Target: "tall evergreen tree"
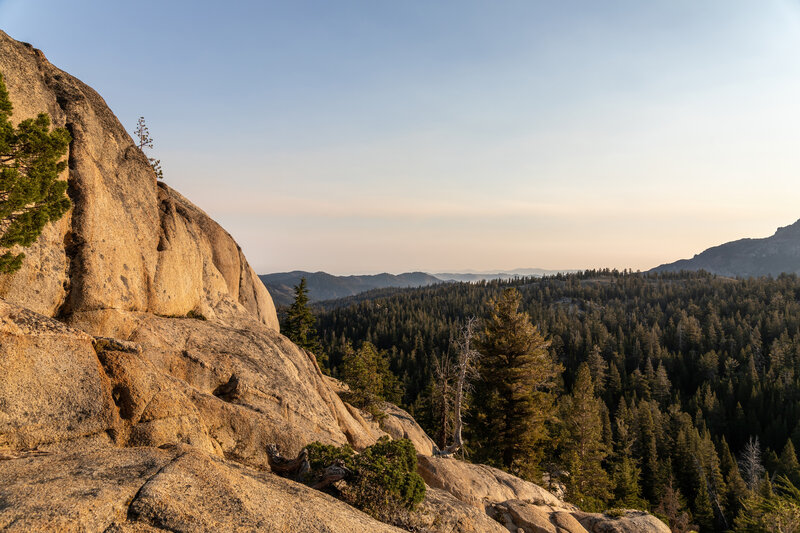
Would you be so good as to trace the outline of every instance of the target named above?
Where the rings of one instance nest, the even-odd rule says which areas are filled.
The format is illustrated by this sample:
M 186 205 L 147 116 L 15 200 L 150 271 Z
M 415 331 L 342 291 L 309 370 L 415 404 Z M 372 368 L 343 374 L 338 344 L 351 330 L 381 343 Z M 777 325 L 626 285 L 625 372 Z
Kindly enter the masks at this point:
M 477 459 L 499 466 L 531 480 L 538 471 L 543 451 L 542 441 L 548 436 L 545 423 L 551 416 L 555 380 L 561 369 L 548 351 L 548 343 L 527 314 L 519 310 L 521 296 L 517 290 L 509 287 L 493 304 L 493 309 L 475 343 L 475 349 L 481 354 L 478 365 L 481 378 L 475 386 L 473 407 L 475 415 L 472 425 L 474 439 L 479 445 L 476 455 Z
M 611 496 L 608 476 L 602 466 L 608 452 L 603 441 L 603 427 L 601 402 L 595 395 L 589 366 L 585 363 L 581 363 L 573 389 L 571 394 L 562 401 L 560 410 L 564 431 L 562 459 L 569 474 L 566 484 L 568 499 L 586 510 L 599 511 L 604 508 L 607 501 Z
M 664 493 L 655 512 L 661 515 L 667 519 L 671 530 L 675 533 L 685 533 L 696 530 L 698 527 L 690 523 L 690 516 L 686 509 L 686 503 L 679 490 L 674 487 L 671 479 L 665 487 Z
M 58 128 L 50 131 L 50 117 L 43 113 L 32 119 L 24 120 L 15 128 L 10 120 L 13 109 L 4 80 L 0 73 L 0 249 L 5 249 L 0 258 L 0 273 L 10 273 L 19 269 L 25 256 L 14 246 L 29 247 L 37 240 L 47 223 L 59 220 L 72 205 L 66 194 L 67 182 L 58 180 L 58 176 L 66 169 L 67 163 L 63 160 L 72 138 L 66 129 Z
M 715 519 L 711 499 L 707 490 L 704 486 L 701 485 L 696 488 L 696 496 L 694 501 L 693 512 L 694 521 L 700 526 L 700 531 L 707 532 L 714 531 Z
M 642 485 L 643 493 L 646 499 L 651 502 L 655 502 L 660 500 L 660 477 L 659 460 L 657 446 L 655 423 L 648 402 L 641 402 L 638 407 L 638 440 L 637 444 L 639 456 L 642 458 Z
M 614 450 L 611 469 L 614 503 L 615 507 L 636 508 L 647 508 L 649 503 L 641 497 L 641 490 L 640 481 L 641 471 L 633 454 L 633 447 L 634 443 L 631 428 L 633 421 L 633 417 L 623 397 L 615 417 L 615 427 Z
M 728 524 L 733 524 L 735 519 L 741 508 L 741 502 L 747 498 L 749 494 L 747 487 L 740 473 L 737 462 L 734 459 L 726 440 L 723 438 L 720 444 L 720 466 L 723 474 L 726 491 L 724 498 L 724 506 L 726 510 L 726 517 Z
M 778 476 L 784 476 L 794 485 L 800 485 L 800 463 L 799 463 L 796 455 L 794 446 L 791 439 L 788 439 L 781 453 L 776 474 Z
M 295 299 L 288 309 L 281 328 L 282 333 L 300 347 L 314 353 L 321 368 L 326 370 L 327 358 L 319 342 L 315 326 L 315 318 L 308 304 L 308 291 L 305 277 L 303 277 L 298 285 L 294 286 Z

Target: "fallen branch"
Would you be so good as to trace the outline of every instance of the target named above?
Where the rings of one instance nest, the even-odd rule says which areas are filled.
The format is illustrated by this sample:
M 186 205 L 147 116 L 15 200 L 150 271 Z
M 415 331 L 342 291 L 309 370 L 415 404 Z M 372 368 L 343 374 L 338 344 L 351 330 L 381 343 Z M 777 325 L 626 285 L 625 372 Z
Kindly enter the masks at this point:
M 336 482 L 347 478 L 352 475 L 352 471 L 345 467 L 343 462 L 341 460 L 337 460 L 331 465 L 324 469 L 318 481 L 310 486 L 315 489 L 321 490 Z
M 267 444 L 268 461 L 271 471 L 275 474 L 302 482 L 307 483 L 307 475 L 311 470 L 307 448 L 302 449 L 295 459 L 283 457 L 278 450 L 276 444 Z M 353 472 L 345 466 L 344 462 L 337 459 L 332 464 L 325 468 L 315 480 L 310 485 L 313 489 L 321 490 L 338 481 L 350 478 Z
M 310 471 L 310 463 L 308 459 L 308 451 L 304 448 L 295 459 L 284 458 L 278 450 L 276 444 L 268 444 L 267 447 L 268 462 L 272 472 L 283 477 L 287 477 L 298 480 L 302 479 L 304 475 Z

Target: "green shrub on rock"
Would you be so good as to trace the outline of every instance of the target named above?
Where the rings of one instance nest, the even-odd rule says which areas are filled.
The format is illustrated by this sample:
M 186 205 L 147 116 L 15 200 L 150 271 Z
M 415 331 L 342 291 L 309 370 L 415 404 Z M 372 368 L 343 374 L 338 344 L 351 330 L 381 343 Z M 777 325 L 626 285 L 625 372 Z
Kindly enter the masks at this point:
M 337 462 L 352 472 L 344 481 L 333 486 L 337 496 L 347 503 L 383 521 L 397 524 L 407 522 L 408 512 L 413 510 L 425 498 L 425 484 L 417 472 L 416 450 L 409 439 L 391 440 L 387 437 L 382 437 L 377 443 L 367 448 L 360 455 L 347 445 L 340 447 L 314 442 L 306 447 L 311 470 L 307 475 L 309 481 L 313 481 L 322 475 L 325 468 Z
M 350 446 L 346 444 L 340 447 L 323 444 L 316 441 L 306 446 L 306 448 L 311 469 L 311 475 L 316 475 L 324 469 L 339 460 L 343 462 L 345 467 L 351 470 L 355 470 L 356 465 L 355 461 L 356 453 Z

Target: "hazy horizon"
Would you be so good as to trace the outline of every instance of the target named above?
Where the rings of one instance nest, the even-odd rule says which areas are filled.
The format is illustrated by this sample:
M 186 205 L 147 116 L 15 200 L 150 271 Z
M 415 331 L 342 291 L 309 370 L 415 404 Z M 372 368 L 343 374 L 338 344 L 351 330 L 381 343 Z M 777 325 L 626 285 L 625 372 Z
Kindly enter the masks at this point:
M 711 246 L 746 237 L 765 237 L 800 218 L 800 100 L 800 4 L 795 1 L 558 2 L 320 2 L 241 2 L 225 6 L 205 1 L 106 3 L 77 0 L 68 6 L 54 0 L 0 0 L 0 29 L 41 49 L 54 64 L 83 80 L 102 95 L 130 133 L 140 115 L 146 117 L 168 183 L 205 210 L 235 237 L 258 273 L 300 270 L 340 273 L 495 271 L 496 265 L 549 269 L 625 268 L 643 270 L 694 255 Z
M 334 272 L 322 270 L 315 270 L 293 269 L 286 271 L 259 272 L 259 275 L 266 275 L 284 273 L 296 271 L 316 273 L 321 272 L 337 276 L 364 276 L 384 274 L 398 275 L 418 272 L 431 275 L 444 274 L 475 274 L 479 275 L 500 274 L 511 274 L 516 271 L 539 270 L 550 272 L 564 272 L 584 269 L 541 269 L 537 267 L 518 267 L 511 269 L 503 269 L 477 270 L 473 269 L 443 270 L 425 270 L 403 271 L 389 271 L 385 270 L 381 271 L 343 272 Z

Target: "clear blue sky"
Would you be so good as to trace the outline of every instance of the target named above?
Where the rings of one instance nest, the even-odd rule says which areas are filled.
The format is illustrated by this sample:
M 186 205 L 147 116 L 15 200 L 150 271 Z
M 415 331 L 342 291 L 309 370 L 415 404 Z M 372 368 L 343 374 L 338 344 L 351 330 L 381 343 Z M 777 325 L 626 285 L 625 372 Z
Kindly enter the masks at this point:
M 296 269 L 351 273 L 378 271 L 610 267 L 644 269 L 693 254 L 709 246 L 744 236 L 764 236 L 800 218 L 800 0 L 636 1 L 293 1 L 277 2 L 0 0 L 0 29 L 43 50 L 52 62 L 96 88 L 130 131 L 139 115 L 146 116 L 168 182 L 207 211 L 235 236 L 258 273 Z

